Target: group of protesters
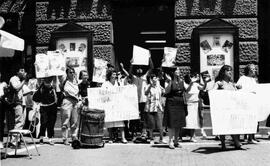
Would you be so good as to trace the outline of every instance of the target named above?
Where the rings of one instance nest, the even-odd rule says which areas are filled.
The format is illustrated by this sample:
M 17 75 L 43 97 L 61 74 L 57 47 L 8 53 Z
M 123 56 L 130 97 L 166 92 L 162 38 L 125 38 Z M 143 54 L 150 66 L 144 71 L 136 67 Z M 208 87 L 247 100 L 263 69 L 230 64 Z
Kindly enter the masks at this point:
M 168 144 L 170 149 L 181 147 L 180 142 L 184 130 L 188 129 L 191 142 L 196 142 L 195 135 L 195 129 L 200 129 L 202 136 L 207 137 L 203 128 L 203 118 L 202 113 L 204 98 L 199 94 L 211 89 L 218 89 L 231 90 L 244 89 L 250 92 L 254 92 L 254 88 L 257 82 L 256 71 L 256 67 L 253 63 L 246 66 L 244 75 L 240 77 L 239 81 L 235 84 L 232 80 L 232 67 L 227 65 L 222 66 L 217 76 L 214 81 L 213 87 L 207 88 L 208 81 L 206 77 L 196 72 L 191 72 L 183 76 L 180 67 L 166 68 L 162 67 L 158 68 L 154 68 L 150 57 L 148 66 L 132 65 L 132 61 L 128 71 L 124 68 L 124 64 L 120 63 L 120 68 L 117 72 L 114 66 L 109 65 L 106 74 L 106 81 L 101 84 L 94 83 L 90 81 L 87 71 L 83 70 L 78 73 L 71 67 L 67 67 L 66 72 L 66 77 L 56 77 L 56 76 L 37 79 L 26 73 L 24 69 L 20 68 L 15 76 L 11 77 L 10 81 L 6 83 L 1 80 L 0 89 L 1 105 L 1 147 L 3 142 L 4 128 L 4 121 L 6 121 L 7 130 L 29 128 L 29 121 L 26 116 L 38 103 L 41 120 L 40 131 L 38 137 L 41 145 L 44 141 L 47 132 L 48 141 L 50 145 L 54 145 L 54 128 L 57 117 L 57 110 L 60 109 L 63 144 L 69 145 L 68 130 L 70 123 L 71 141 L 78 139 L 78 131 L 79 115 L 78 110 L 81 105 L 87 105 L 87 93 L 87 88 L 94 87 L 100 87 L 109 89 L 118 86 L 132 85 L 137 88 L 138 100 L 138 104 L 140 119 L 136 120 L 132 120 L 111 122 L 105 122 L 105 126 L 108 130 L 109 136 L 109 143 L 116 141 L 120 132 L 122 144 L 128 143 L 127 137 L 131 137 L 134 142 L 147 142 L 161 144 Z M 236 149 L 241 149 L 241 143 L 239 139 L 239 135 L 231 135 Z M 222 151 L 226 149 L 225 140 L 225 135 L 220 135 Z M 250 144 L 256 141 L 254 134 L 248 134 L 248 140 Z M 169 142 L 163 141 L 163 135 L 168 131 Z M 13 137 L 9 146 L 15 146 L 17 138 Z M 154 131 L 158 131 L 159 136 L 159 140 L 155 139 Z M 79 82 L 77 79 L 77 74 L 79 74 Z

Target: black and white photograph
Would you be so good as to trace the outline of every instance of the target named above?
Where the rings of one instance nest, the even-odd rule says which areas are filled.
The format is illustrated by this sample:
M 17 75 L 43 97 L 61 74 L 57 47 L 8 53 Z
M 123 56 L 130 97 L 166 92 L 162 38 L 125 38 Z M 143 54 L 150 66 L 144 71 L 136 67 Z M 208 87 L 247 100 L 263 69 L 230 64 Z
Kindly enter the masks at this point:
M 270 166 L 270 161 L 270 82 L 270 0 L 265 0 L 0 0 L 0 157 L 0 166 L 156 166 Z

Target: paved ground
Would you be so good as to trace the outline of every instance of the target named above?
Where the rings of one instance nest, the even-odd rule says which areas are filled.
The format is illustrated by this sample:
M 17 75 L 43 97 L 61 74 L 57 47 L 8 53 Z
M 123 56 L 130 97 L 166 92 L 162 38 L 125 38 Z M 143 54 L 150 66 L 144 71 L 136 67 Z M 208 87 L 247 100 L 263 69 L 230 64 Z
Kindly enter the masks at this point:
M 172 150 L 166 145 L 134 144 L 135 143 L 122 144 L 118 143 L 114 144 L 106 144 L 104 148 L 88 149 L 83 148 L 75 150 L 68 146 L 61 144 L 59 139 L 55 141 L 60 142 L 51 147 L 49 144 L 37 145 L 42 156 L 37 156 L 32 144 L 30 147 L 30 151 L 33 155 L 31 160 L 25 156 L 26 152 L 24 148 L 20 149 L 17 157 L 13 156 L 15 150 L 11 149 L 7 149 L 9 155 L 7 159 L 2 159 L 0 163 L 4 166 L 29 166 L 33 165 L 46 166 L 67 166 L 71 165 L 90 166 L 153 166 L 166 165 L 171 166 L 175 165 L 180 166 L 225 166 L 251 166 L 255 165 L 264 166 L 270 166 L 270 140 L 266 139 L 266 137 L 260 137 L 261 142 L 254 144 L 247 144 L 243 145 L 244 150 L 234 150 L 234 146 L 228 146 L 228 151 L 220 151 L 220 142 L 212 139 L 206 140 L 201 140 L 199 139 L 197 143 L 183 142 L 181 143 L 182 147 Z

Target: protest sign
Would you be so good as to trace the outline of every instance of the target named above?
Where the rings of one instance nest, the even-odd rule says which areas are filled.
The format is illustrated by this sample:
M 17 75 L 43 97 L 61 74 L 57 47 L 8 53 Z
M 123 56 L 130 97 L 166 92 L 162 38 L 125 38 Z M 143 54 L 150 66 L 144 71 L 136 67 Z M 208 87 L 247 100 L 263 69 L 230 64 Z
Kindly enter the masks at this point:
M 262 121 L 266 120 L 270 113 L 270 104 L 269 100 L 270 96 L 270 84 L 268 83 L 266 84 L 257 84 L 256 90 L 256 97 L 253 102 L 254 104 L 255 102 L 257 103 L 258 113 L 258 121 Z
M 133 60 L 132 64 L 135 65 L 148 65 L 149 63 L 149 59 L 151 55 L 150 56 L 150 51 L 144 48 L 134 45 L 133 48 Z
M 93 77 L 93 82 L 97 82 L 101 83 L 105 82 L 106 78 L 107 63 L 108 62 L 102 59 L 96 58 L 94 58 L 94 62 Z
M 65 59 L 62 53 L 61 53 L 57 51 L 48 51 L 47 54 L 37 54 L 36 57 L 35 66 L 36 76 L 37 78 L 41 78 L 53 76 L 57 76 L 64 75 L 66 67 L 65 66 Z
M 47 55 L 49 59 L 49 67 L 51 74 L 52 75 L 57 76 L 64 75 L 65 73 L 66 68 L 65 59 L 64 55 L 58 51 L 47 51 Z
M 164 47 L 164 55 L 162 65 L 162 67 L 171 67 L 175 66 L 175 60 L 177 52 L 177 49 L 175 48 L 168 47 Z
M 237 91 L 219 90 L 209 90 L 210 106 L 211 117 L 212 123 L 213 135 L 241 134 L 249 134 L 256 133 L 257 129 L 257 125 L 258 121 L 256 105 L 254 102 L 255 94 L 251 93 Z
M 86 70 L 87 72 L 87 59 L 85 54 L 79 51 L 66 51 L 68 52 L 63 52 L 65 59 L 66 66 L 73 67 L 76 73 L 77 79 L 79 79 L 79 72 L 82 70 Z
M 49 67 L 49 59 L 47 55 L 45 54 L 37 54 L 36 57 L 35 65 L 36 77 L 39 78 L 49 77 L 50 76 Z
M 89 103 L 88 107 L 91 109 L 98 109 L 105 110 L 105 122 L 122 121 L 124 120 L 139 119 L 138 103 L 137 90 L 135 86 L 119 86 L 121 87 L 110 88 L 112 89 L 100 88 L 88 88 L 88 99 Z

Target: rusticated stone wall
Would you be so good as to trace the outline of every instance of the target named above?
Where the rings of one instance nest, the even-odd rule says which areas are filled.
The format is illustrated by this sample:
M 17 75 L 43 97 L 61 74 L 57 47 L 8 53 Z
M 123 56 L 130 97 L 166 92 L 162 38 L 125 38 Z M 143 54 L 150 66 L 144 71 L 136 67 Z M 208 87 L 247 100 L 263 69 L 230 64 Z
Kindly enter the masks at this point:
M 242 69 L 246 63 L 253 61 L 259 62 L 258 36 L 257 0 L 176 0 L 175 7 L 175 45 L 178 49 L 177 56 L 177 62 L 181 64 L 189 66 L 190 62 L 191 54 L 190 46 L 191 40 L 191 35 L 194 28 L 207 21 L 213 18 L 218 17 L 222 19 L 231 23 L 239 28 L 239 62 L 240 74 L 242 73 Z
M 38 0 L 36 3 L 36 41 L 37 45 L 36 50 L 37 53 L 42 53 L 47 51 L 50 42 L 51 32 L 66 24 L 67 22 L 71 20 L 93 32 L 93 57 L 101 57 L 109 62 L 114 63 L 113 35 L 112 14 L 111 5 L 109 0 Z
M 191 35 L 194 28 L 211 19 L 217 17 L 221 18 L 239 27 L 239 54 L 240 70 L 247 63 L 251 61 L 259 61 L 258 38 L 257 0 L 175 0 L 175 45 L 178 49 L 177 54 L 177 63 L 181 64 L 184 73 L 189 72 L 190 68 L 191 50 L 190 46 L 191 40 Z M 101 57 L 113 63 L 114 63 L 114 49 L 113 45 L 114 41 L 113 33 L 112 12 L 112 6 L 110 0 L 59 0 L 55 1 L 43 0 L 38 0 L 36 3 L 36 37 L 37 45 L 36 50 L 38 53 L 46 51 L 48 48 L 51 32 L 67 23 L 68 21 L 72 20 L 93 32 L 93 57 Z

